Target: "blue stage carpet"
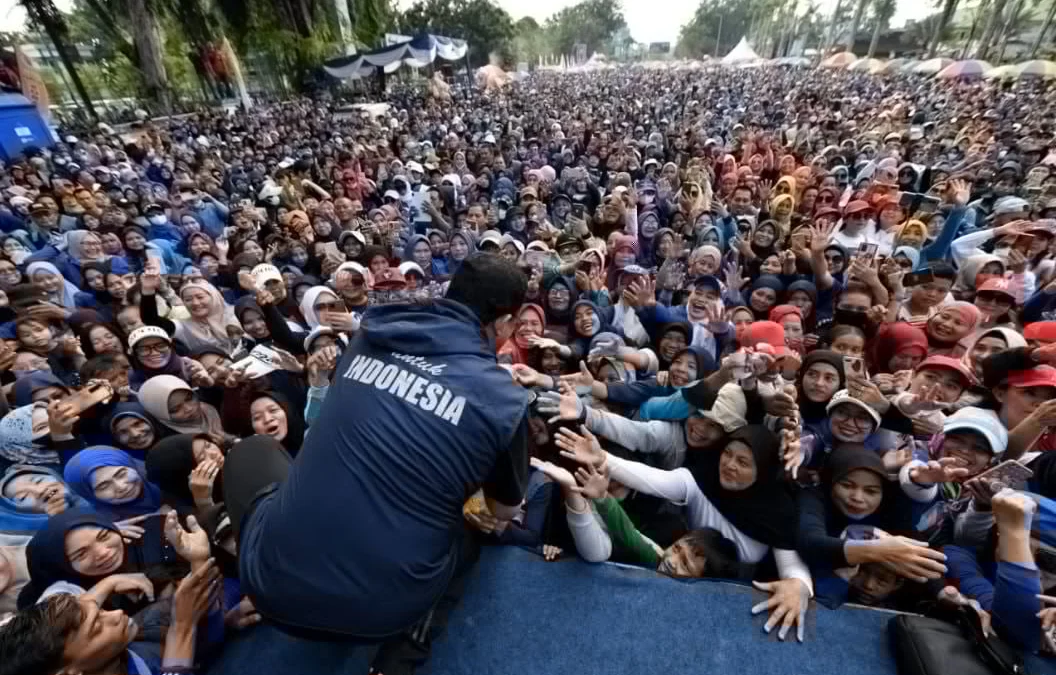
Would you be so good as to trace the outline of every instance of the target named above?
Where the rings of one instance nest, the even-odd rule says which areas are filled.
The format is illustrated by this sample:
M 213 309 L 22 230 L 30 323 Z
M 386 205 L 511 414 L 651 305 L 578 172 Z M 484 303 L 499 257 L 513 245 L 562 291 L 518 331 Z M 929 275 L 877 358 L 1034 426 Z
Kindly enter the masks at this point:
M 897 668 L 889 646 L 886 625 L 892 614 L 861 609 L 810 610 L 806 643 L 782 643 L 762 631 L 764 616 L 751 617 L 749 609 L 763 595 L 747 587 L 724 583 L 674 581 L 646 571 L 611 565 L 591 565 L 572 559 L 547 564 L 535 554 L 511 547 L 486 549 L 444 636 L 435 644 L 432 657 L 421 675 L 588 675 L 726 673 L 821 675 L 896 675 Z M 295 639 L 263 624 L 232 641 L 209 673 L 216 675 L 365 675 L 348 646 Z M 1055 663 L 1031 658 L 1027 669 L 1032 675 L 1056 675 Z

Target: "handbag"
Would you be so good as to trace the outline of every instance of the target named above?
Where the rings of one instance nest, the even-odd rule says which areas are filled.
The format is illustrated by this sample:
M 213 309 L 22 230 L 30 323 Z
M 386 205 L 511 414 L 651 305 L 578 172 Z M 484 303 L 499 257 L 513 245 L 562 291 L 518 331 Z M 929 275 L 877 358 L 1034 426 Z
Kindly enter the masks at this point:
M 888 624 L 894 651 L 901 675 L 1026 675 L 1021 655 L 995 633 L 985 637 L 979 615 L 971 607 L 959 607 L 950 613 L 950 621 L 915 615 L 904 614 L 893 617 Z

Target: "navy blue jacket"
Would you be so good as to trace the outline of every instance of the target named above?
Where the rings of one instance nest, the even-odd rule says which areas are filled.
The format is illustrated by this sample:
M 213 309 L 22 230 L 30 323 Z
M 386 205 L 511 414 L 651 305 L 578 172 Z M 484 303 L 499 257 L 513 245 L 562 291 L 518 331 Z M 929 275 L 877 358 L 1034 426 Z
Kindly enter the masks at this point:
M 463 536 L 462 504 L 481 483 L 486 495 L 507 506 L 521 504 L 527 480 L 527 394 L 496 362 L 494 347 L 482 334 L 480 322 L 466 306 L 448 299 L 425 305 L 392 305 L 371 307 L 336 370 L 326 399 L 283 486 L 262 500 L 246 520 L 241 537 L 240 578 L 262 615 L 292 626 L 370 638 L 387 636 L 408 628 L 427 613 L 449 583 L 459 562 L 456 552 Z

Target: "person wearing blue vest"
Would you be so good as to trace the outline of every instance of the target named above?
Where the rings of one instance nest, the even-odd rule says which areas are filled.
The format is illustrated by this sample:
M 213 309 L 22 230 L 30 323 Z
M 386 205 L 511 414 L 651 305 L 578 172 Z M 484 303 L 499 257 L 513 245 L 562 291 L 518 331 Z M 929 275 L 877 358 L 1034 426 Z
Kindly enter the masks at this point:
M 475 254 L 465 260 L 451 281 L 446 297 L 424 304 L 372 306 L 335 370 L 330 392 L 295 461 L 268 437 L 255 436 L 234 446 L 224 465 L 224 498 L 239 541 L 240 581 L 261 615 L 288 632 L 320 638 L 337 638 L 367 647 L 414 632 L 420 645 L 429 631 L 418 624 L 434 619 L 440 598 L 472 567 L 476 551 L 463 523 L 462 504 L 480 486 L 494 517 L 508 521 L 518 512 L 528 480 L 528 395 L 496 361 L 494 326 L 497 319 L 516 313 L 528 288 L 525 275 L 495 255 Z M 377 665 L 378 672 L 394 672 Z

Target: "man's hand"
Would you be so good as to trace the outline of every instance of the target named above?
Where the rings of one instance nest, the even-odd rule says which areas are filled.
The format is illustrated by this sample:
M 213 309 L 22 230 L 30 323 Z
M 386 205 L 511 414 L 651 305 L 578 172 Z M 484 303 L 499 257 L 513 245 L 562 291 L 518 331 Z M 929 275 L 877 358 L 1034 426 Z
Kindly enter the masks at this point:
M 852 396 L 857 399 L 865 403 L 882 415 L 886 413 L 890 407 L 890 403 L 880 390 L 876 384 L 862 377 L 852 375 L 847 377 L 848 387 Z
M 319 387 L 327 386 L 329 383 L 329 374 L 336 366 L 339 353 L 336 345 L 328 345 L 311 355 L 307 360 L 308 380 L 310 386 Z
M 153 602 L 155 598 L 155 591 L 152 583 L 143 573 L 132 573 L 128 574 L 114 574 L 105 579 L 110 584 L 112 593 L 123 594 L 131 597 L 135 600 L 145 597 L 149 601 Z
M 781 432 L 781 448 L 785 471 L 795 480 L 798 476 L 798 470 L 805 459 L 798 431 L 786 429 Z
M 579 373 L 568 375 L 562 375 L 560 379 L 560 384 L 572 387 L 576 395 L 583 395 L 590 394 L 593 390 L 593 385 L 595 380 L 588 367 L 585 361 L 581 360 L 579 364 Z M 566 393 L 562 387 L 562 394 Z
M 194 516 L 187 516 L 187 523 L 189 530 L 185 530 L 180 524 L 175 511 L 170 511 L 166 516 L 164 528 L 166 538 L 180 556 L 191 563 L 202 562 L 209 558 L 210 548 L 208 536 L 198 523 Z
M 976 477 L 969 480 L 964 483 L 964 488 L 971 496 L 977 510 L 989 510 L 991 507 L 991 501 L 993 497 L 1007 487 L 1002 482 Z
M 250 598 L 246 596 L 237 605 L 225 614 L 225 623 L 227 627 L 239 630 L 255 625 L 261 622 L 262 618 L 255 608 Z
M 202 364 L 194 359 L 188 359 L 187 362 L 192 386 L 207 388 L 215 386 L 215 381 Z
M 586 413 L 583 403 L 575 394 L 559 394 L 555 392 L 542 392 L 537 399 L 537 409 L 540 414 L 551 416 L 548 423 L 553 424 L 560 420 L 575 421 L 583 419 Z
M 63 399 L 53 401 L 47 406 L 49 430 L 50 435 L 54 438 L 63 438 L 72 435 L 72 430 L 80 418 L 73 405 L 73 404 Z
M 575 478 L 568 470 L 549 462 L 545 462 L 535 457 L 531 457 L 530 462 L 532 467 L 542 472 L 553 481 L 562 487 L 563 491 L 574 493 L 581 493 L 582 490 L 576 482 Z
M 804 638 L 806 612 L 809 606 L 810 592 L 805 583 L 798 579 L 786 579 L 767 583 L 754 581 L 753 585 L 758 589 L 772 594 L 769 599 L 753 606 L 750 612 L 754 615 L 770 610 L 769 617 L 763 629 L 768 633 L 780 623 L 781 627 L 778 634 L 779 640 L 784 640 L 791 629 L 795 625 L 797 641 L 803 642 Z
M 555 444 L 559 448 L 561 456 L 575 461 L 581 464 L 599 467 L 606 464 L 607 454 L 601 447 L 596 437 L 584 425 L 580 425 L 581 434 L 577 434 L 566 427 L 559 429 L 554 439 Z

